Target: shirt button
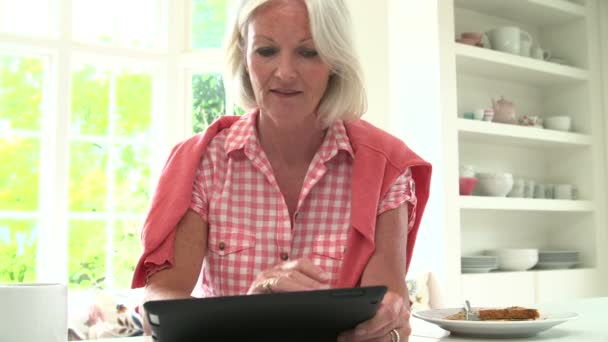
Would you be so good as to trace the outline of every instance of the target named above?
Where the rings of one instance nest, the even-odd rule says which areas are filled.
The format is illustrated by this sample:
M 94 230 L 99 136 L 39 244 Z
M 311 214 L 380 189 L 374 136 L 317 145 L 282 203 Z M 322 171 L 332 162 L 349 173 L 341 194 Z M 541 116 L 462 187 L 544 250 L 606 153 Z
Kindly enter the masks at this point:
M 222 240 L 222 242 L 220 242 L 218 246 L 219 250 L 223 251 L 225 248 L 225 244 Z
M 283 252 L 280 254 L 280 258 L 284 261 L 287 261 L 289 258 L 289 256 L 287 252 Z

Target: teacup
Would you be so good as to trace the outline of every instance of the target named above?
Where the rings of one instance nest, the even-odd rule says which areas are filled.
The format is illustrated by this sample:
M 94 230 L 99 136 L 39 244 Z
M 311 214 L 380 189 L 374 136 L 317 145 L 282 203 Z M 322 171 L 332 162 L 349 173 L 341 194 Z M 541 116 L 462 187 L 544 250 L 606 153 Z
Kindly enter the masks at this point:
M 547 60 L 551 58 L 552 54 L 550 50 L 546 50 L 540 47 L 540 46 L 536 46 L 532 48 L 531 53 L 531 57 L 541 60 Z

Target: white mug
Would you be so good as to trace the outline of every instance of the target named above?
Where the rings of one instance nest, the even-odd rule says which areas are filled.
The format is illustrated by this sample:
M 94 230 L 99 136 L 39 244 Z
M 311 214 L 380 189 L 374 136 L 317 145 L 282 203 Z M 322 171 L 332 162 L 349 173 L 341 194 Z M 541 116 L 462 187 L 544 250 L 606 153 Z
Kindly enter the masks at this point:
M 67 288 L 65 284 L 49 283 L 18 283 L 16 284 L 0 284 L 0 340 L 5 341 L 34 342 L 67 342 Z

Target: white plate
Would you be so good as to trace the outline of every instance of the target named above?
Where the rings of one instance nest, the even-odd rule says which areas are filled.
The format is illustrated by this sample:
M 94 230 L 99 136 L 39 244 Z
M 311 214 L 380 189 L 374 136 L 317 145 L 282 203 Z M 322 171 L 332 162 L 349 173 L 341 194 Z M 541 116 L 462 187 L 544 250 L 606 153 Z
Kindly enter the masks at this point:
M 454 334 L 482 337 L 499 338 L 530 337 L 537 334 L 554 326 L 578 317 L 577 313 L 541 314 L 541 319 L 530 321 L 472 321 L 450 320 L 444 318 L 455 313 L 462 311 L 462 308 L 449 308 L 447 309 L 441 309 L 420 311 L 411 313 L 413 316 L 431 323 L 435 324 L 444 329 L 449 331 Z M 472 308 L 475 310 L 480 308 Z
M 536 264 L 535 268 L 540 269 L 566 269 L 571 268 L 578 265 L 580 263 L 577 261 L 560 262 L 554 261 L 543 261 Z
M 497 266 L 490 266 L 486 267 L 462 267 L 461 269 L 462 273 L 487 273 L 493 270 L 497 269 Z

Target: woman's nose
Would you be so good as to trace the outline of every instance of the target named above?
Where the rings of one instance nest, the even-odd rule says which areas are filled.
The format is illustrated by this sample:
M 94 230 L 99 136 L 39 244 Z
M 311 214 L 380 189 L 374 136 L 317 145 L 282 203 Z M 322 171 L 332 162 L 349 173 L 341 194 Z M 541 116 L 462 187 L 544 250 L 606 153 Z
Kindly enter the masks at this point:
M 283 80 L 291 80 L 295 78 L 297 74 L 296 62 L 292 56 L 284 55 L 279 58 L 277 68 L 276 66 L 275 75 L 276 77 Z

